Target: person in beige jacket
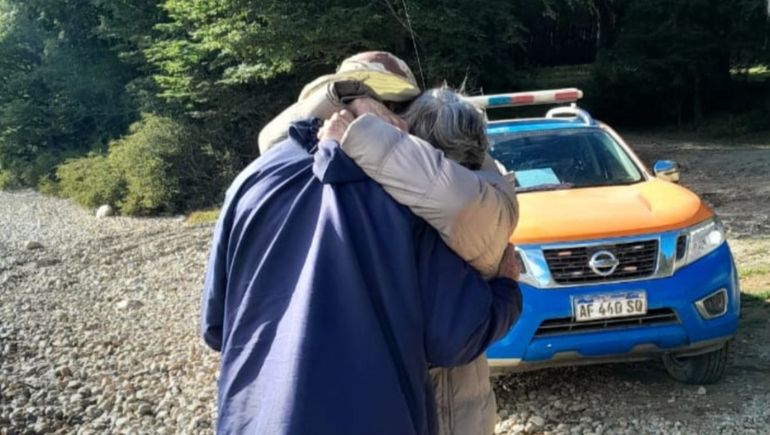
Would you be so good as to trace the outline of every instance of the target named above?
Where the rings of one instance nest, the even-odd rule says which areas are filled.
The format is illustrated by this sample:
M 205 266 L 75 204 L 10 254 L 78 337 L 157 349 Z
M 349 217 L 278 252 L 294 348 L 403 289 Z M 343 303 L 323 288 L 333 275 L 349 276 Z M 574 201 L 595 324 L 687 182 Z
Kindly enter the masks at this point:
M 333 77 L 318 85 L 319 80 L 308 86 L 298 102 L 269 124 L 260 135 L 260 148 L 263 152 L 286 135 L 290 122 L 307 117 L 329 118 L 345 107 L 359 117 L 351 122 L 341 142 L 341 148 L 373 179 L 379 183 L 397 201 L 411 208 L 413 212 L 435 227 L 449 247 L 489 279 L 499 274 L 499 267 L 517 220 L 517 205 L 513 187 L 500 172 L 488 154 L 483 114 L 449 90 L 430 90 L 410 104 L 404 113 L 407 124 L 376 100 L 382 80 L 368 80 L 365 74 L 356 81 L 345 75 Z M 431 369 L 438 410 L 439 433 L 443 435 L 492 434 L 496 420 L 496 406 L 486 359 L 483 355 L 472 363 L 461 367 Z M 383 92 L 388 101 L 394 101 L 393 96 Z M 404 131 L 408 125 L 413 135 Z

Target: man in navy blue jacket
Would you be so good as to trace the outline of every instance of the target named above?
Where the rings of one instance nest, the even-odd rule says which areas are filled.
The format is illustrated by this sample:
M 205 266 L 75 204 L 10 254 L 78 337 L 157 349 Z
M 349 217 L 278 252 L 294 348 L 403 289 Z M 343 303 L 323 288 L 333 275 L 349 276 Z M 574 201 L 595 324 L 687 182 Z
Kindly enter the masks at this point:
M 249 165 L 229 188 L 215 233 L 205 284 L 202 312 L 202 332 L 207 345 L 223 353 L 218 394 L 218 433 L 263 434 L 435 434 L 436 427 L 434 402 L 427 365 L 451 366 L 465 364 L 480 355 L 491 342 L 505 334 L 520 312 L 520 293 L 515 282 L 503 277 L 486 282 L 443 243 L 436 231 L 406 208 L 394 201 L 330 140 L 317 141 L 318 121 L 304 121 L 293 125 L 289 137 Z

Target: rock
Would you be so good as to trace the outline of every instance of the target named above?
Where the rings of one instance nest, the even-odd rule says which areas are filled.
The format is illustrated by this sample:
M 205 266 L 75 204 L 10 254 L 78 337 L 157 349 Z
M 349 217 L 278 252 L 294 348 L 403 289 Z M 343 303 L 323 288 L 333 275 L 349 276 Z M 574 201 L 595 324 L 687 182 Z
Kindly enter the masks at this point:
M 56 265 L 62 262 L 58 259 L 54 258 L 44 258 L 37 261 L 36 264 L 39 267 L 48 267 Z
M 44 247 L 41 243 L 33 240 L 30 240 L 26 242 L 25 247 L 26 250 L 36 250 L 43 249 Z
M 515 424 L 510 428 L 510 432 L 514 434 L 518 434 L 522 433 L 526 430 L 526 426 L 521 424 Z
M 117 309 L 122 311 L 129 310 L 134 310 L 140 308 L 144 305 L 142 302 L 137 300 L 126 299 L 117 303 L 116 306 Z
M 87 407 L 85 411 L 86 415 L 87 415 L 92 418 L 98 417 L 102 412 L 97 405 L 91 405 Z
M 34 432 L 39 433 L 46 433 L 48 432 L 50 427 L 49 426 L 45 421 L 40 421 L 35 424 L 32 428 Z
M 504 433 L 510 430 L 514 423 L 510 420 L 503 420 L 496 425 L 495 429 L 495 433 L 498 434 Z
M 141 415 L 152 415 L 153 413 L 152 407 L 148 404 L 144 404 L 140 405 L 138 409 L 138 413 Z
M 127 417 L 119 417 L 115 422 L 115 427 L 118 428 L 122 428 L 127 427 L 130 422 L 132 420 Z
M 101 205 L 96 211 L 95 216 L 100 219 L 103 218 L 110 217 L 114 215 L 114 209 L 109 205 Z
M 72 376 L 72 372 L 70 368 L 67 366 L 61 366 L 55 370 L 55 375 L 58 377 L 68 377 Z
M 707 389 L 703 386 L 700 386 L 697 391 L 697 394 L 700 395 L 705 395 L 707 393 Z
M 25 415 L 23 411 L 19 409 L 17 409 L 11 413 L 9 417 L 11 421 L 20 422 L 26 419 Z
M 543 428 L 545 424 L 545 420 L 541 417 L 536 415 L 529 418 L 529 423 L 530 423 L 537 429 Z

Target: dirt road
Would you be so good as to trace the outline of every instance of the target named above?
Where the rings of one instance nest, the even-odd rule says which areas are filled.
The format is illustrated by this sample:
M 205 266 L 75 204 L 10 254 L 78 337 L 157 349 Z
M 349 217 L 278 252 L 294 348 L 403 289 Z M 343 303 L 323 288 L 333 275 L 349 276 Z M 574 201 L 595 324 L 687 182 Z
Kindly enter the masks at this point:
M 572 368 L 511 375 L 498 381 L 497 389 L 503 416 L 514 423 L 500 428 L 500 433 L 514 433 L 528 423 L 532 415 L 540 415 L 557 428 L 574 433 L 605 433 L 770 434 L 770 278 L 770 143 L 742 143 L 727 145 L 695 140 L 631 135 L 626 138 L 648 165 L 659 159 L 673 159 L 682 165 L 681 183 L 696 192 L 712 205 L 727 227 L 729 242 L 734 252 L 741 277 L 743 312 L 739 332 L 735 342 L 735 363 L 723 382 L 706 388 L 679 384 L 671 380 L 658 362 Z

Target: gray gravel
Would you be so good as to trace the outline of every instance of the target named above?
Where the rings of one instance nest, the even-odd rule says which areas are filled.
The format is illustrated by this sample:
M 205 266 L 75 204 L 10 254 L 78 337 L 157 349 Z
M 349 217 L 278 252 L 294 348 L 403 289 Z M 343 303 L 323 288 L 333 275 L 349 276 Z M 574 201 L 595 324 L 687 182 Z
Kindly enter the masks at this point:
M 211 433 L 215 415 L 215 383 L 219 358 L 202 344 L 198 336 L 200 289 L 212 226 L 189 227 L 179 218 L 136 219 L 117 217 L 99 219 L 66 201 L 43 197 L 30 192 L 0 194 L 0 415 L 0 434 L 69 433 L 83 434 L 104 433 Z M 739 358 L 745 358 L 726 380 L 699 393 L 697 387 L 674 384 L 657 364 L 636 364 L 552 370 L 506 376 L 496 380 L 501 419 L 496 432 L 500 434 L 534 433 L 575 434 L 698 433 L 770 433 L 768 335 L 758 328 L 740 337 Z
M 100 219 L 66 201 L 42 197 L 31 193 L 0 193 L 0 373 L 0 433 L 210 433 L 215 411 L 215 381 L 219 358 L 199 341 L 197 329 L 201 279 L 211 231 L 209 226 L 191 228 L 178 219 L 140 219 L 118 218 Z

